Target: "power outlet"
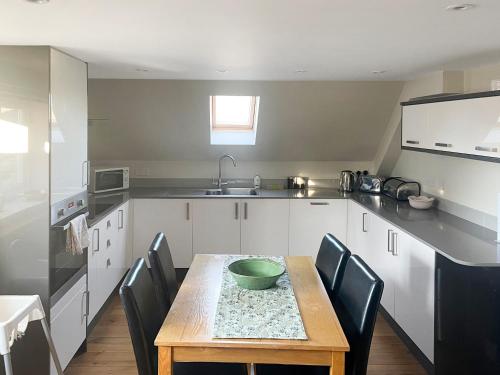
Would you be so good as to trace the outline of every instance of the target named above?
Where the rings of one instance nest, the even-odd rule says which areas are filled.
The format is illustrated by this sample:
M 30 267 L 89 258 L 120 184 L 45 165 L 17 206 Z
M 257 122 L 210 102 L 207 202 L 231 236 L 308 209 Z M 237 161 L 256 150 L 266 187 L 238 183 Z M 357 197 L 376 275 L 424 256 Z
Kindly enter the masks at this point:
M 135 173 L 134 173 L 136 177 L 147 177 L 150 175 L 150 171 L 149 168 L 145 167 L 136 167 L 135 169 Z

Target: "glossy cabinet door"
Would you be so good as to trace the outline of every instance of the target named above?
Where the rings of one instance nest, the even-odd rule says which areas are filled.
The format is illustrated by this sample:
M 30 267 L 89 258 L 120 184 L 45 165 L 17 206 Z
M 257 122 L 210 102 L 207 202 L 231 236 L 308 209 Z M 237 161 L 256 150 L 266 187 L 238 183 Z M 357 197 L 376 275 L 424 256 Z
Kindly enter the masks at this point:
M 428 358 L 432 363 L 434 359 L 434 305 L 435 251 L 431 248 L 403 232 L 398 231 L 398 270 L 395 297 L 395 320 L 406 333 Z
M 51 334 L 63 371 L 86 338 L 87 322 L 87 283 L 85 275 L 51 308 Z M 53 361 L 51 361 L 51 375 L 57 374 Z
M 292 256 L 297 255 L 306 255 L 311 256 L 315 261 L 322 239 L 327 233 L 331 233 L 340 241 L 345 244 L 347 239 L 347 200 L 343 199 L 291 199 L 290 204 L 289 254 Z
M 193 255 L 192 249 L 193 239 L 193 206 L 190 200 L 180 199 L 135 199 L 133 203 L 133 220 L 134 224 L 133 231 L 133 259 L 144 257 L 148 262 L 148 250 L 154 238 L 158 232 L 163 232 L 166 236 L 172 256 L 173 261 L 175 268 L 188 268 L 191 263 Z
M 116 246 L 114 249 L 114 261 L 112 265 L 115 273 L 115 278 L 117 282 L 120 282 L 130 266 L 129 248 L 131 248 L 129 241 L 129 202 L 126 202 L 115 210 L 116 233 L 117 231 L 116 240 Z
M 427 107 L 419 105 L 402 106 L 402 146 L 418 148 L 430 148 L 429 129 L 427 112 Z
M 211 198 L 207 199 L 197 199 L 193 200 L 193 254 L 240 254 L 240 216 L 242 212 L 241 207 L 240 200 L 227 198 Z
M 99 311 L 107 298 L 107 291 L 108 287 L 105 285 L 107 281 L 105 272 L 106 268 L 105 238 L 106 222 L 104 219 L 90 227 L 90 245 L 88 249 L 88 281 L 89 303 L 89 313 L 88 322 L 89 324 Z
M 347 237 L 347 246 L 352 253 L 358 255 L 365 260 L 366 256 L 366 252 L 370 244 L 369 240 L 370 226 L 370 218 L 373 214 L 369 214 L 367 210 L 357 203 L 350 200 L 348 202 L 348 214 Z
M 431 149 L 447 152 L 463 153 L 469 140 L 466 137 L 470 125 L 467 119 L 467 115 L 468 111 L 467 104 L 462 101 L 444 101 L 446 102 L 429 103 L 424 110 L 428 112 L 428 125 L 431 132 Z
M 242 210 L 241 217 L 241 254 L 266 255 L 277 255 L 288 256 L 289 218 L 289 199 L 247 199 L 241 201 Z

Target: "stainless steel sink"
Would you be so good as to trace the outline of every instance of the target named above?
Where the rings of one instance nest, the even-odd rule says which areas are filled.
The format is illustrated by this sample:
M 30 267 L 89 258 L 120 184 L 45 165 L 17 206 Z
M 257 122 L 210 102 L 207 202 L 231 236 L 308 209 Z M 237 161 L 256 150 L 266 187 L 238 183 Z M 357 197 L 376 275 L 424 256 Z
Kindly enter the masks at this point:
M 222 189 L 210 189 L 205 191 L 205 195 L 218 196 L 222 195 L 225 196 L 254 196 L 258 195 L 257 190 L 256 190 L 252 188 L 226 188 Z

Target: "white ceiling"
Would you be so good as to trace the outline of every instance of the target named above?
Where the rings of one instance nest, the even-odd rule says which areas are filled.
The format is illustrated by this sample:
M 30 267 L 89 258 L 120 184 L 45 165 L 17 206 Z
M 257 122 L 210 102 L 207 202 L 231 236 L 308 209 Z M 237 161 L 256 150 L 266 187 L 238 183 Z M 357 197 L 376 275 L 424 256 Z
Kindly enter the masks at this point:
M 96 78 L 134 78 L 264 80 L 351 80 L 408 79 L 420 73 L 443 68 L 454 69 L 482 63 L 500 61 L 500 0 L 477 0 L 475 9 L 463 12 L 446 12 L 445 7 L 461 0 L 179 0 L 51 0 L 49 4 L 38 5 L 22 0 L 2 0 L 0 16 L 0 44 L 54 45 L 88 62 L 90 76 Z M 388 70 L 384 75 L 373 75 L 372 70 Z M 137 72 L 136 68 L 146 68 L 150 72 Z M 307 69 L 307 73 L 295 73 L 299 69 Z M 227 73 L 218 73 L 219 69 L 227 69 Z

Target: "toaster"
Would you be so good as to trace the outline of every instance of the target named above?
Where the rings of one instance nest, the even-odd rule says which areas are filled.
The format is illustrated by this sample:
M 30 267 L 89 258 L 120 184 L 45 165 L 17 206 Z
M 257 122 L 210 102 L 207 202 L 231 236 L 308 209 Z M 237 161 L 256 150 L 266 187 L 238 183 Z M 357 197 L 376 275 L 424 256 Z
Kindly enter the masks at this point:
M 358 178 L 358 190 L 361 192 L 378 194 L 382 192 L 382 188 L 384 180 L 384 178 L 379 176 L 371 175 L 360 175 Z
M 400 201 L 407 201 L 409 196 L 413 195 L 418 197 L 421 193 L 421 187 L 419 183 L 414 181 L 409 180 L 399 177 L 391 177 L 386 180 L 383 185 L 383 194 L 393 198 Z

